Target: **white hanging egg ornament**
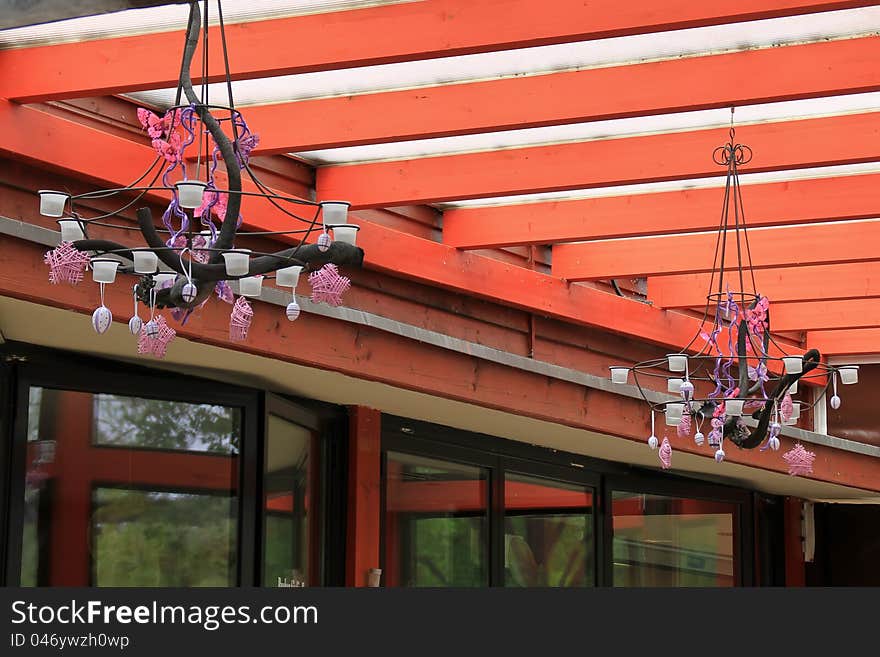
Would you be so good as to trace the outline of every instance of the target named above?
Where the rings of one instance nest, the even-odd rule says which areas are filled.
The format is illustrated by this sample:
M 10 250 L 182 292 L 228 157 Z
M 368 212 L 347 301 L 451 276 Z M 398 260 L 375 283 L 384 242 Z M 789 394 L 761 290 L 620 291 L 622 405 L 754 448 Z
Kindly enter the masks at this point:
M 93 327 L 98 334 L 104 334 L 109 328 L 112 323 L 112 312 L 106 306 L 102 305 L 93 312 L 92 319 Z
M 680 392 L 682 396 L 685 400 L 689 400 L 691 396 L 694 391 L 694 387 L 693 383 L 686 379 L 680 386 Z
M 139 335 L 143 326 L 143 321 L 139 316 L 135 315 L 130 320 L 128 324 L 130 332 L 135 336 Z
M 768 441 L 769 448 L 773 451 L 778 451 L 780 447 L 780 442 L 777 436 L 772 436 Z
M 648 440 L 648 444 L 651 449 L 657 449 L 658 445 L 658 440 L 656 436 L 652 435 L 651 435 Z
M 723 449 L 719 448 L 715 453 L 715 458 L 716 462 L 720 463 L 724 460 L 725 456 L 725 451 L 724 453 Z
M 286 316 L 289 321 L 295 321 L 299 316 L 301 311 L 300 307 L 295 300 L 287 305 L 286 310 Z
M 694 436 L 694 440 L 696 445 L 701 446 L 703 445 L 705 438 L 703 433 L 699 431 L 697 431 Z
M 193 283 L 189 282 L 182 287 L 181 292 L 181 297 L 184 302 L 189 303 L 195 300 L 198 294 L 198 289 Z
M 326 252 L 329 248 L 331 243 L 331 239 L 328 233 L 324 232 L 318 237 L 317 243 L 318 249 L 322 252 Z
M 837 395 L 833 395 L 830 400 L 830 406 L 835 410 L 839 409 L 841 405 L 841 400 L 839 396 Z
M 151 320 L 143 326 L 143 330 L 146 335 L 151 338 L 155 338 L 159 332 L 159 325 L 155 320 Z

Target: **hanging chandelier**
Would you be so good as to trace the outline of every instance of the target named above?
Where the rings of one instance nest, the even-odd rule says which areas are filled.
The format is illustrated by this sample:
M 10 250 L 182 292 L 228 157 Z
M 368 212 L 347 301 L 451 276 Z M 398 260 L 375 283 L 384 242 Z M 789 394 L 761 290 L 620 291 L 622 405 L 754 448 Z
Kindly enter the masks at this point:
M 45 255 L 51 282 L 79 283 L 88 269 L 100 287 L 101 305 L 93 312 L 93 327 L 101 335 L 112 325 L 112 313 L 104 303 L 104 286 L 115 281 L 118 273 L 141 275 L 133 290 L 134 313 L 128 327 L 138 338 L 138 351 L 161 357 L 176 333 L 159 311 L 166 308 L 181 323 L 214 295 L 231 304 L 230 339 L 245 340 L 254 312 L 247 298 L 260 297 L 263 279 L 272 276 L 277 286 L 292 288 L 291 299 L 285 310 L 288 320 L 296 320 L 301 311 L 294 292 L 302 272 L 306 272 L 312 288 L 311 301 L 338 306 L 351 281 L 338 273 L 338 266 L 362 266 L 364 253 L 356 244 L 358 226 L 348 223 L 348 202 L 340 201 L 311 202 L 274 190 L 260 180 L 248 161 L 259 140 L 234 104 L 221 1 L 216 1 L 226 86 L 226 105 L 213 104 L 209 97 L 208 0 L 204 0 L 202 13 L 197 0 L 191 2 L 175 102 L 161 117 L 144 108 L 136 113 L 157 154 L 149 168 L 128 186 L 73 195 L 54 190 L 40 190 L 40 213 L 58 219 L 62 244 Z M 243 201 L 266 204 L 291 226 L 287 230 L 243 232 Z M 138 208 L 136 226 L 119 214 L 139 203 L 146 195 L 171 197 L 158 226 L 149 207 Z M 240 247 L 237 238 L 274 237 L 287 237 L 294 245 L 271 254 Z M 103 239 L 88 238 L 90 227 L 140 234 L 143 245 L 126 245 Z M 122 205 L 107 213 L 84 217 L 83 204 L 92 199 L 120 200 Z M 198 94 L 190 76 L 191 63 L 201 41 L 201 86 Z M 239 297 L 235 297 L 231 282 L 237 281 Z M 140 317 L 141 308 L 146 307 L 146 320 Z
M 822 362 L 820 352 L 812 348 L 800 356 L 787 354 L 771 333 L 770 300 L 758 292 L 753 270 L 738 170 L 753 158 L 750 147 L 736 142 L 732 108 L 728 143 L 714 150 L 713 161 L 726 168 L 722 210 L 705 309 L 695 337 L 677 353 L 627 366 L 610 367 L 612 383 L 627 384 L 631 372 L 637 390 L 651 410 L 650 449 L 657 449 L 663 469 L 671 467 L 672 445 L 666 436 L 661 443 L 655 435 L 655 414 L 663 414 L 666 426 L 675 427 L 678 438 L 692 438 L 698 447 L 707 443 L 719 463 L 725 459 L 725 440 L 743 449 L 779 450 L 781 426 L 796 424 L 801 414 L 811 411 L 832 389 L 831 408 L 840 408 L 837 385 L 858 383 L 858 365 L 832 365 Z M 783 455 L 791 475 L 810 474 L 815 455 L 799 444 Z M 825 386 L 810 405 L 791 399 L 801 379 L 811 379 Z M 677 397 L 662 401 L 656 390 L 662 387 Z

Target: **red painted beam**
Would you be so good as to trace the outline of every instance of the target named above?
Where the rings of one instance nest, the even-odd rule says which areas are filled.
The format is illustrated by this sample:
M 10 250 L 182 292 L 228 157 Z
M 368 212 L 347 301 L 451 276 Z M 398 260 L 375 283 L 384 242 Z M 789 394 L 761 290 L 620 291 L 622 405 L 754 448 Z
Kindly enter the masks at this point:
M 411 89 L 255 106 L 244 111 L 248 120 L 261 128 L 258 152 L 268 154 L 457 135 L 516 128 L 525 128 L 778 101 L 880 90 L 880 73 L 873 64 L 880 53 L 880 37 L 871 37 L 630 65 Z M 786 70 L 785 76 L 767 75 L 767 70 Z
M 541 244 L 713 230 L 718 228 L 723 201 L 723 188 L 715 187 L 643 194 L 477 208 L 460 208 L 445 210 L 443 217 L 443 243 L 460 248 L 475 249 L 526 244 Z M 748 227 L 770 226 L 876 217 L 880 214 L 880 203 L 876 191 L 880 185 L 880 174 L 859 175 L 743 185 L 743 193 Z
M 350 408 L 349 447 L 349 477 L 346 586 L 362 587 L 367 585 L 369 570 L 380 566 L 381 518 L 382 483 L 381 478 L 381 413 L 376 410 L 359 406 Z
M 722 0 L 676 0 L 659 5 L 652 0 L 634 0 L 624 3 L 607 0 L 555 0 L 551 12 L 542 0 L 493 0 L 485 3 L 468 0 L 426 0 L 415 2 L 230 25 L 227 31 L 233 79 L 255 78 L 423 59 L 695 27 L 874 5 L 872 0 L 740 0 L 735 4 Z M 183 34 L 177 31 L 0 52 L 0 96 L 28 102 L 111 94 L 176 85 Z M 209 79 L 220 82 L 223 69 L 219 48 L 211 49 L 210 70 L 217 72 Z M 209 37 L 214 44 L 220 44 L 220 33 L 215 27 Z M 285 44 L 274 49 L 266 44 Z
M 280 308 L 256 304 L 254 318 L 247 343 L 230 342 L 227 329 L 229 309 L 225 304 L 211 303 L 183 326 L 175 326 L 180 338 L 263 357 L 280 360 L 441 397 L 636 441 L 643 447 L 650 428 L 644 402 L 562 381 L 484 361 L 369 328 L 318 316 L 310 316 L 308 322 L 292 324 L 279 319 Z M 70 318 L 86 325 L 99 300 L 97 285 L 84 283 L 78 286 L 50 285 L 42 259 L 45 247 L 11 238 L 3 242 L 4 258 L 0 258 L 0 294 L 71 311 L 83 316 Z M 880 460 L 822 445 L 810 446 L 818 454 L 812 478 L 872 490 L 880 488 Z M 729 450 L 726 461 L 786 473 L 786 463 L 757 450 Z M 130 290 L 123 282 L 107 287 L 107 307 L 126 308 L 131 301 Z M 712 453 L 688 440 L 676 444 L 676 449 L 711 459 Z M 126 332 L 125 315 L 118 314 L 112 331 Z M 793 440 L 783 437 L 783 451 L 793 446 Z M 180 346 L 171 345 L 169 359 Z M 661 317 L 676 313 L 658 313 Z
M 774 306 L 771 312 L 771 324 L 773 330 L 785 332 L 792 331 L 850 329 L 880 327 L 880 299 L 852 299 L 850 300 L 832 300 L 823 302 L 787 303 Z
M 583 285 L 570 285 L 558 278 L 434 242 L 357 218 L 361 227 L 358 242 L 366 252 L 365 264 L 370 268 L 572 322 L 596 327 L 666 346 L 678 347 L 689 342 L 699 330 L 699 321 L 684 314 L 660 311 L 648 305 Z M 26 107 L 0 100 L 0 123 L 10 127 L 0 144 L 0 151 L 14 158 L 23 159 L 111 184 L 126 184 L 141 174 L 153 155 L 151 148 Z M 279 230 L 285 223 L 280 213 L 261 204 L 244 210 L 246 226 L 255 230 Z M 44 135 L 46 139 L 29 139 L 28 134 Z
M 754 271 L 758 292 L 771 300 L 773 318 L 778 303 L 791 302 L 823 301 L 837 299 L 859 299 L 880 297 L 880 261 L 866 261 L 857 263 L 760 269 Z M 664 308 L 704 307 L 712 275 L 708 273 L 652 277 L 648 279 L 648 297 L 657 307 Z
M 588 188 L 722 175 L 725 171 L 713 162 L 711 155 L 714 149 L 728 141 L 726 129 L 715 129 L 528 147 L 414 159 L 325 167 L 317 171 L 317 194 L 320 199 L 345 198 L 358 208 L 390 206 Z M 744 170 L 755 172 L 863 162 L 880 159 L 880 113 L 859 114 L 752 125 L 740 128 L 738 141 L 748 144 L 754 151 L 754 158 Z
M 712 271 L 717 234 L 701 233 L 680 235 L 555 245 L 553 249 L 552 274 L 568 280 L 592 280 Z M 850 223 L 815 224 L 748 231 L 748 242 L 753 267 L 759 268 L 842 263 L 876 260 L 880 241 L 880 221 L 870 220 Z M 731 233 L 728 238 L 726 260 L 727 267 L 735 267 L 737 254 L 735 236 Z M 741 244 L 742 257 L 746 261 L 746 248 L 744 240 Z
M 840 355 L 845 356 L 880 354 L 880 328 L 872 328 L 870 329 L 844 330 L 813 331 L 807 332 L 807 348 L 817 348 L 824 356 Z

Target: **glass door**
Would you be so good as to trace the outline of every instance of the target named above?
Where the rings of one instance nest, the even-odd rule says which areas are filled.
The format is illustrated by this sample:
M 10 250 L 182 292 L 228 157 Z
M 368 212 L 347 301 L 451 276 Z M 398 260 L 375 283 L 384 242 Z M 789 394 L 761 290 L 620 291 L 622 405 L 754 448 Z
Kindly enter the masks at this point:
M 476 587 L 489 585 L 489 468 L 391 450 L 386 456 L 385 518 L 384 516 L 386 586 Z
M 579 484 L 510 472 L 506 472 L 504 482 L 504 585 L 510 587 L 582 587 L 595 585 L 595 539 L 592 488 Z
M 318 507 L 320 503 L 318 467 L 320 433 L 318 419 L 298 406 L 277 397 L 269 397 L 263 471 L 263 585 L 267 587 L 304 587 L 321 583 L 321 537 Z

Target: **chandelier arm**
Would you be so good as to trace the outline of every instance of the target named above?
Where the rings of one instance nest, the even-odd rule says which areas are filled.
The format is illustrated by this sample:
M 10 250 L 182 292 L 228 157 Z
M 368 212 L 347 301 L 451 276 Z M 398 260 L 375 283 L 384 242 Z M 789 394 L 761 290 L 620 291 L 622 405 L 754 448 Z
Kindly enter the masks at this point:
M 794 374 L 786 374 L 780 378 L 774 391 L 761 409 L 755 411 L 751 416 L 759 422 L 749 435 L 743 438 L 740 434 L 737 425 L 737 418 L 731 418 L 724 425 L 724 436 L 742 448 L 747 449 L 752 449 L 760 445 L 765 439 L 773 411 L 775 403 L 782 399 L 790 387 L 803 376 L 819 366 L 821 357 L 819 350 L 811 349 L 803 355 L 803 367 L 801 372 Z
M 197 115 L 213 138 L 225 164 L 229 191 L 226 213 L 214 246 L 220 250 L 211 257 L 211 264 L 219 264 L 222 257 L 221 252 L 232 248 L 240 213 L 242 182 L 240 169 L 233 145 L 222 129 L 219 123 L 213 116 L 205 103 L 201 102 L 193 87 L 190 71 L 191 62 L 198 44 L 198 39 L 201 29 L 201 15 L 197 0 L 192 0 L 190 7 L 190 14 L 183 60 L 180 76 L 180 83 L 187 98 Z
M 739 380 L 738 384 L 740 397 L 744 397 L 749 384 L 748 373 L 748 359 L 746 346 L 748 337 L 748 324 L 744 314 L 740 321 L 737 339 L 737 356 L 739 372 Z

